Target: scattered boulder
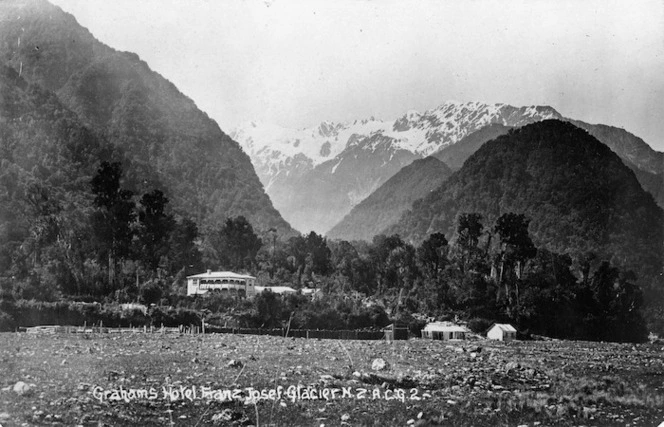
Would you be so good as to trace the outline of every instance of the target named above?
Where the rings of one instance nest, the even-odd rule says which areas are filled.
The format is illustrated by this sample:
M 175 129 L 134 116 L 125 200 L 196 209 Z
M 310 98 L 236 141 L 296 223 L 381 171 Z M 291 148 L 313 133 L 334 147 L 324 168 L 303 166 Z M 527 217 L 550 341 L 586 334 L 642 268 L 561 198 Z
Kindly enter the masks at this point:
M 240 368 L 244 366 L 244 364 L 240 361 L 232 359 L 232 360 L 229 361 L 227 365 L 229 367 L 236 368 Z
M 31 388 L 29 385 L 22 381 L 18 381 L 13 387 L 13 391 L 19 395 L 22 396 L 29 394 L 31 390 Z
M 232 420 L 236 418 L 234 413 L 231 409 L 227 408 L 223 410 L 223 411 L 212 416 L 211 421 L 216 425 L 222 424 Z
M 389 369 L 389 365 L 384 359 L 380 358 L 377 358 L 373 360 L 372 365 L 372 370 L 376 371 L 380 371 L 384 370 Z

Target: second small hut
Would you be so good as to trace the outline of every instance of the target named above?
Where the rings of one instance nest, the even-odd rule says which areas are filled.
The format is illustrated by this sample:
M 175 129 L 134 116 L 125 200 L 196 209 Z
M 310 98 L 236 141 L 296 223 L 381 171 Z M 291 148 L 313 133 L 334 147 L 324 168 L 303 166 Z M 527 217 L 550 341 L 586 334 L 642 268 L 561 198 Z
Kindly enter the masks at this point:
M 426 325 L 422 331 L 422 338 L 436 340 L 462 340 L 466 339 L 466 335 L 470 331 L 463 326 L 457 325 L 450 322 L 433 322 Z

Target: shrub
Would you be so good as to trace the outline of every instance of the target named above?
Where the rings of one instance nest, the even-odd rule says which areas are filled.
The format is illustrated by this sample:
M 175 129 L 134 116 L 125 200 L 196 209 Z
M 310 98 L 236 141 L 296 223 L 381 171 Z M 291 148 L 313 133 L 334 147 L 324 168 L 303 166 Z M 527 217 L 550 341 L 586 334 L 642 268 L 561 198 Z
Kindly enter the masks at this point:
M 139 290 L 139 295 L 140 301 L 144 304 L 151 304 L 156 303 L 162 298 L 163 292 L 163 285 L 159 281 L 151 280 L 142 285 Z
M 474 318 L 468 321 L 468 326 L 471 331 L 475 333 L 484 334 L 491 326 L 494 322 L 490 320 L 483 318 Z

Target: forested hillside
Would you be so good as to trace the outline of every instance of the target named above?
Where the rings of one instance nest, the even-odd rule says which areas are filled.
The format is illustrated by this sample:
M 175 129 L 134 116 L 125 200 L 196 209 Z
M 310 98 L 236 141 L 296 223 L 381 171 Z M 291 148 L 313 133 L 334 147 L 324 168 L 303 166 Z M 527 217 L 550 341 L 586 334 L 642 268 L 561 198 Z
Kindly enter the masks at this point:
M 625 130 L 617 127 L 600 124 L 590 124 L 576 120 L 569 120 L 575 125 L 587 131 L 601 142 L 607 145 L 622 158 L 624 163 L 634 171 L 643 189 L 652 194 L 659 206 L 664 209 L 664 153 L 655 151 L 640 138 Z
M 64 11 L 42 0 L 11 0 L 0 2 L 0 190 L 0 305 L 5 298 L 49 300 L 76 298 L 122 302 L 135 300 L 139 294 L 163 292 L 174 283 L 176 293 L 184 275 L 202 270 L 204 263 L 216 267 L 226 261 L 218 236 L 229 218 L 248 218 L 261 235 L 271 231 L 286 237 L 295 233 L 273 207 L 255 173 L 248 157 L 214 122 L 172 84 L 152 70 L 134 54 L 115 51 L 99 42 Z
M 88 238 L 87 219 L 92 207 L 90 181 L 100 158 L 110 158 L 117 155 L 111 145 L 81 124 L 77 116 L 60 103 L 55 95 L 35 85 L 28 85 L 12 68 L 0 67 L 0 277 L 11 277 L 15 284 L 33 277 L 35 284 L 39 283 L 42 271 L 47 269 L 43 262 L 48 260 L 53 273 L 67 269 L 52 263 L 78 262 L 70 256 L 74 253 L 80 254 Z M 40 293 L 35 287 L 33 297 Z M 43 287 L 42 296 L 49 294 Z
M 353 240 L 361 239 L 369 241 L 386 227 L 397 221 L 404 211 L 408 209 L 415 200 L 425 196 L 439 185 L 453 173 L 446 164 L 433 157 L 428 157 L 423 159 L 416 160 L 399 171 L 368 197 L 354 207 L 344 219 L 326 234 L 330 238 Z
M 134 192 L 146 192 L 157 187 L 164 192 L 178 212 L 205 226 L 216 224 L 233 215 L 245 215 L 261 229 L 276 228 L 286 231 L 291 229 L 273 207 L 254 171 L 249 159 L 236 142 L 223 133 L 215 123 L 171 83 L 152 70 L 134 54 L 116 51 L 100 43 L 70 15 L 43 0 L 10 0 L 0 3 L 2 22 L 0 29 L 0 60 L 13 68 L 26 81 L 54 92 L 65 106 L 78 115 L 82 123 L 105 138 L 122 153 L 127 187 Z
M 573 254 L 591 252 L 637 272 L 641 279 L 657 277 L 664 263 L 662 250 L 664 219 L 662 211 L 655 203 L 651 195 L 643 191 L 633 172 L 606 146 L 584 131 L 569 123 L 551 120 L 524 126 L 485 144 L 467 160 L 462 168 L 428 196 L 415 202 L 411 210 L 404 215 L 397 224 L 387 229 L 417 243 L 433 232 L 442 232 L 449 236 L 453 235 L 455 218 L 462 212 L 478 212 L 491 221 L 507 211 L 523 213 L 532 219 L 529 229 L 536 244 L 555 252 Z

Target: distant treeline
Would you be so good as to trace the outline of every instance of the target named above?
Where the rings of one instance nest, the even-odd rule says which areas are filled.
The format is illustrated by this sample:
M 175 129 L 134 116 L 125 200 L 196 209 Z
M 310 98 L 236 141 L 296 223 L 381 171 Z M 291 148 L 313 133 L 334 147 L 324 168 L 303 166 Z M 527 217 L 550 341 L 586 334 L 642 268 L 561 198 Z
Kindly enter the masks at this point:
M 372 242 L 330 241 L 314 232 L 284 239 L 274 229 L 259 235 L 244 217 L 228 218 L 223 224 L 200 232 L 194 222 L 171 214 L 166 197 L 157 189 L 139 197 L 121 187 L 122 168 L 119 163 L 102 163 L 89 185 L 94 196 L 92 209 L 81 212 L 77 222 L 49 203 L 49 199 L 35 186 L 29 199 L 42 214 L 37 216 L 24 241 L 2 241 L 0 250 L 0 298 L 4 322 L 89 318 L 103 320 L 110 326 L 131 323 L 116 310 L 82 308 L 63 301 L 96 301 L 112 304 L 138 302 L 182 309 L 208 310 L 204 317 L 224 317 L 246 327 L 282 327 L 290 321 L 292 328 L 317 329 L 344 329 L 381 328 L 394 319 L 412 323 L 412 314 L 442 318 L 460 317 L 480 327 L 495 321 L 512 322 L 523 332 L 566 338 L 624 341 L 645 340 L 647 330 L 642 315 L 643 296 L 634 274 L 619 269 L 591 253 L 559 254 L 534 246 L 528 231 L 529 221 L 523 214 L 505 213 L 488 228 L 477 213 L 459 214 L 452 242 L 443 234 L 433 233 L 416 248 L 396 235 L 376 235 Z M 185 275 L 201 272 L 206 268 L 250 272 L 264 285 L 308 286 L 322 290 L 325 297 L 313 300 L 299 295 L 282 297 L 267 292 L 250 301 L 230 300 L 218 296 L 186 298 Z M 182 324 L 181 313 L 164 315 L 166 325 Z M 55 305 L 24 302 L 20 300 L 52 301 Z M 159 309 L 154 310 L 152 318 L 160 318 Z
M 231 298 L 214 293 L 205 296 L 185 297 L 183 279 L 156 276 L 137 286 L 132 282 L 110 294 L 97 296 L 106 304 L 84 304 L 65 300 L 95 300 L 95 296 L 62 296 L 61 301 L 47 302 L 21 299 L 16 287 L 3 289 L 0 313 L 3 328 L 41 324 L 75 324 L 103 322 L 106 326 L 198 324 L 202 319 L 211 324 L 261 328 L 326 329 L 379 329 L 393 320 L 405 321 L 416 334 L 424 323 L 411 316 L 416 313 L 439 318 L 459 318 L 469 320 L 470 327 L 481 332 L 494 321 L 512 322 L 523 332 L 566 338 L 623 341 L 645 340 L 647 331 L 640 309 L 643 302 L 640 288 L 633 284 L 634 276 L 588 254 L 577 258 L 535 248 L 527 232 L 528 220 L 521 214 L 502 215 L 490 230 L 485 229 L 478 214 L 463 214 L 458 219 L 457 237 L 452 245 L 442 234 L 434 234 L 416 248 L 396 236 L 376 236 L 372 243 L 330 242 L 314 233 L 274 244 L 261 260 L 258 254 L 229 261 L 228 268 L 253 267 L 264 283 L 316 286 L 323 294 L 313 298 L 297 294 L 280 296 L 267 291 L 250 300 Z M 133 301 L 156 305 L 148 313 L 123 311 L 118 304 Z M 243 218 L 235 218 L 226 224 L 244 223 Z

